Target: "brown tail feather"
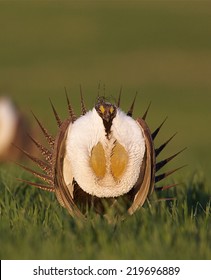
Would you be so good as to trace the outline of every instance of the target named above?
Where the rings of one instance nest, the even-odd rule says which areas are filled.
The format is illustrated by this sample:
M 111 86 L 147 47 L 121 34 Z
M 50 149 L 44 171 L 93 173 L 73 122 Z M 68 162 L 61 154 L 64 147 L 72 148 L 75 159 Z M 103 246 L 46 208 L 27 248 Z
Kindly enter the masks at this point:
M 50 98 L 49 98 L 52 109 L 57 123 L 58 127 L 61 127 L 62 122 L 53 104 Z
M 80 84 L 80 93 L 81 103 L 81 107 L 82 115 L 85 115 L 87 111 L 84 101 L 82 92 L 82 88 Z
M 162 144 L 159 148 L 155 149 L 155 156 L 157 157 L 166 146 L 176 135 L 178 133 L 174 133 L 167 141 Z
M 38 178 L 50 184 L 53 184 L 53 180 L 52 177 L 49 176 L 42 173 L 37 172 L 21 164 L 16 162 L 16 164 L 28 172 L 29 172 Z
M 149 109 L 151 105 L 151 102 L 150 102 L 142 118 L 144 121 L 146 119 Z
M 121 86 L 120 90 L 117 103 L 117 106 L 119 109 L 121 101 L 122 88 Z
M 185 166 L 182 166 L 178 168 L 172 170 L 158 175 L 155 177 L 155 183 L 160 181 L 168 176 L 181 169 L 182 168 L 183 168 L 187 165 L 183 165 Z
M 50 175 L 51 177 L 52 173 L 52 169 L 51 165 L 46 162 L 43 161 L 31 155 L 27 152 L 21 148 L 15 145 L 14 146 L 18 149 L 30 159 L 35 163 L 36 163 L 38 167 L 40 167 L 43 171 L 47 173 L 47 175 Z
M 161 201 L 170 201 L 178 199 L 175 197 L 163 197 L 165 198 L 160 198 L 155 201 L 159 201 L 157 202 Z
M 160 125 L 152 134 L 152 136 L 151 134 L 153 141 L 155 139 L 158 133 L 165 122 L 166 122 L 167 118 L 167 116 L 162 123 Z
M 66 98 L 67 102 L 69 115 L 71 119 L 72 122 L 74 122 L 77 118 L 70 103 L 68 95 L 66 88 L 65 89 Z
M 47 148 L 42 145 L 29 134 L 28 135 L 28 136 L 37 147 L 40 151 L 43 156 L 44 156 L 47 161 L 51 163 L 52 161 L 52 152 L 47 149 Z
M 158 171 L 170 161 L 185 150 L 187 148 L 185 148 L 183 149 L 171 156 L 157 163 L 156 164 L 156 172 Z
M 134 98 L 134 99 L 128 112 L 127 113 L 128 116 L 132 117 L 134 108 L 135 102 L 137 95 L 137 91 Z
M 37 188 L 41 189 L 45 191 L 51 192 L 55 192 L 55 190 L 54 186 L 50 186 L 41 184 L 28 181 L 23 179 L 17 178 L 16 178 L 18 181 L 26 183 L 30 185 L 32 185 L 36 187 Z
M 176 184 L 168 185 L 159 187 L 155 187 L 155 191 L 163 191 L 169 189 L 173 187 L 175 187 L 181 184 L 178 183 Z
M 55 140 L 48 132 L 43 126 L 39 120 L 38 119 L 33 112 L 32 113 L 34 117 L 41 129 L 47 141 L 52 148 L 54 147 Z

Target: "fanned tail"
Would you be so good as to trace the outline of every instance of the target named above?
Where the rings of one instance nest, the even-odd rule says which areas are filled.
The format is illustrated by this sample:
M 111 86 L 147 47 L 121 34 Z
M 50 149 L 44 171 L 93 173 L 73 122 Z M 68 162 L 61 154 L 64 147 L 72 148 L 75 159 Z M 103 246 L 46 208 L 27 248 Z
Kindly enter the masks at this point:
M 69 118 L 63 122 L 60 117 L 55 107 L 50 99 L 50 102 L 59 131 L 56 139 L 50 135 L 38 118 L 32 113 L 49 145 L 48 149 L 41 144 L 34 138 L 30 135 L 28 136 L 38 149 L 44 158 L 43 160 L 38 158 L 21 148 L 16 146 L 16 147 L 41 169 L 43 173 L 38 172 L 24 165 L 17 163 L 19 166 L 39 179 L 45 182 L 47 185 L 20 179 L 18 180 L 34 186 L 40 189 L 51 192 L 55 192 L 58 200 L 68 210 L 71 215 L 75 213 L 79 216 L 83 215 L 78 208 L 77 203 L 73 198 L 64 181 L 63 174 L 63 160 L 65 157 L 65 152 L 66 136 L 68 126 L 75 121 L 77 118 L 71 105 L 67 92 L 65 87 L 68 112 L 69 112 Z M 131 196 L 133 200 L 131 206 L 128 210 L 128 214 L 132 214 L 137 208 L 142 206 L 153 190 L 158 191 L 163 191 L 179 185 L 176 184 L 160 186 L 156 186 L 156 183 L 161 181 L 172 174 L 185 166 L 180 167 L 160 174 L 154 174 L 156 173 L 185 150 L 185 148 L 174 154 L 162 160 L 157 162 L 157 158 L 170 141 L 175 137 L 176 133 L 156 149 L 154 146 L 154 141 L 167 119 L 167 117 L 151 134 L 149 127 L 145 122 L 151 103 L 150 102 L 142 118 L 137 119 L 141 129 L 144 131 L 146 147 L 145 160 L 144 164 L 140 168 L 140 177 L 136 186 L 135 192 Z M 82 115 L 85 115 L 87 111 L 84 101 L 81 85 L 80 86 L 80 93 L 81 111 Z M 136 100 L 137 92 L 127 113 L 128 116 L 132 117 Z M 116 106 L 120 107 L 122 88 L 120 90 Z M 172 200 L 176 198 L 162 198 L 162 200 Z M 99 84 L 98 90 L 100 90 L 100 86 Z M 58 142 L 59 136 L 60 138 L 60 142 Z
M 155 171 L 156 173 L 161 169 L 168 163 L 175 158 L 184 151 L 187 149 L 185 148 L 183 149 L 169 157 L 165 158 L 165 159 L 158 162 L 157 163 L 157 158 L 163 150 L 176 135 L 178 133 L 174 133 L 171 137 L 157 148 L 154 148 L 155 158 Z M 159 182 L 182 168 L 186 166 L 185 165 L 178 168 L 156 175 L 154 179 L 154 190 L 157 191 L 163 191 L 179 185 L 180 184 L 172 184 L 168 185 L 160 186 L 159 187 L 155 185 L 158 181 Z M 151 133 L 151 137 L 154 145 L 154 141 L 167 119 L 167 116 L 160 125 L 155 129 L 153 133 Z M 151 103 L 151 101 L 143 115 L 142 119 L 145 120 L 147 116 Z M 162 200 L 172 200 L 176 198 L 174 198 L 162 198 Z

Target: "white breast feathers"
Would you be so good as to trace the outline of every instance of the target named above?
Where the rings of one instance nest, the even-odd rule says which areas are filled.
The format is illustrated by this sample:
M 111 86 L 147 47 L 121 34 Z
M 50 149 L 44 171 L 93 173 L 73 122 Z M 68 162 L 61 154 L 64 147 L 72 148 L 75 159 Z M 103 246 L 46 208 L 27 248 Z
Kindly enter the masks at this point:
M 134 186 L 138 179 L 145 151 L 145 143 L 143 134 L 141 129 L 137 122 L 119 109 L 118 108 L 116 116 L 113 120 L 109 135 L 106 136 L 105 128 L 102 120 L 94 108 L 75 121 L 69 128 L 66 144 L 66 153 L 72 169 L 72 175 L 78 184 L 85 192 L 98 197 L 116 197 L 125 194 Z

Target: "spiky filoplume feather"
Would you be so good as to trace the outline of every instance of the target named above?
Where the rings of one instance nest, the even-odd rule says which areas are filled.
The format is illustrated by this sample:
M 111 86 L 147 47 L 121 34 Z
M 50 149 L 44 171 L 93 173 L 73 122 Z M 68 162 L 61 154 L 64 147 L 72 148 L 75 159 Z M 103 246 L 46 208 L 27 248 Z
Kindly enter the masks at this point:
M 148 114 L 151 104 L 151 102 L 150 102 L 145 112 L 142 117 L 143 121 L 144 119 L 145 121 Z
M 32 113 L 35 119 L 42 131 L 47 141 L 51 148 L 55 147 L 54 146 L 55 140 L 48 132 L 44 127 L 40 121 L 38 119 L 32 111 Z
M 37 117 L 33 114 L 51 149 L 46 148 L 31 136 L 29 136 L 40 152 L 45 160 L 37 158 L 20 148 L 19 149 L 31 160 L 42 169 L 44 173 L 40 173 L 20 164 L 21 167 L 43 181 L 47 183 L 46 185 L 21 180 L 46 191 L 55 192 L 58 200 L 62 206 L 66 207 L 69 213 L 74 216 L 83 217 L 80 209 L 81 203 L 87 202 L 90 206 L 94 204 L 96 209 L 104 209 L 104 199 L 86 193 L 71 175 L 70 169 L 65 177 L 64 169 L 67 168 L 68 160 L 66 148 L 67 137 L 71 130 L 74 123 L 77 119 L 70 102 L 67 93 L 65 89 L 69 115 L 68 119 L 62 122 L 52 102 L 50 101 L 59 130 L 58 134 L 56 138 L 52 137 L 44 127 Z M 176 134 L 171 137 L 158 148 L 154 148 L 154 140 L 165 122 L 167 118 L 151 133 L 149 128 L 145 120 L 147 116 L 151 103 L 150 103 L 142 117 L 136 120 L 137 125 L 141 130 L 145 140 L 145 153 L 140 168 L 140 172 L 138 180 L 128 193 L 122 195 L 130 200 L 128 211 L 130 215 L 143 205 L 145 201 L 153 191 L 165 190 L 176 185 L 176 184 L 158 187 L 154 184 L 160 181 L 183 167 L 181 167 L 156 175 L 159 170 L 186 149 L 183 149 L 169 157 L 158 162 L 156 160 L 157 157 Z M 101 110 L 97 113 L 104 114 L 106 109 L 115 120 L 116 114 L 112 115 L 114 110 L 119 110 L 121 98 L 121 88 L 116 106 L 109 103 L 105 102 L 105 98 L 98 98 L 98 106 L 96 110 Z M 82 116 L 86 118 L 86 114 L 90 114 L 86 109 L 80 85 L 81 108 Z M 136 97 L 136 95 L 127 114 L 127 118 L 132 118 Z M 114 197 L 107 198 L 109 205 L 114 205 L 118 204 L 118 199 Z M 103 153 L 102 147 L 98 145 L 94 151 L 102 154 L 97 157 L 103 160 Z M 121 158 L 127 161 L 127 155 L 123 147 L 119 144 L 120 155 L 125 154 L 126 159 Z M 92 159 L 93 169 L 99 168 L 99 163 Z M 117 160 L 114 156 L 115 152 L 113 148 L 110 156 Z M 114 175 L 118 177 L 119 171 L 113 169 Z M 105 171 L 102 169 L 99 173 L 100 177 Z M 104 107 L 99 105 L 104 103 Z M 82 208 L 87 208 L 83 206 Z
M 51 100 L 52 99 L 49 99 L 50 101 L 51 106 L 56 120 L 58 128 L 59 127 L 61 127 L 62 123 L 62 122 L 53 104 Z
M 127 113 L 128 116 L 132 117 L 135 103 L 137 95 L 137 93 L 136 93 L 130 108 Z
M 121 86 L 119 93 L 117 104 L 118 109 L 120 106 L 121 100 L 122 88 Z
M 40 173 L 34 170 L 33 170 L 30 168 L 18 163 L 15 163 L 18 165 L 22 168 L 34 175 L 36 177 L 46 182 L 51 185 L 53 185 L 53 180 L 52 176 L 49 176 L 43 173 Z M 44 169 L 43 170 L 44 172 Z
M 52 163 L 52 152 L 41 144 L 36 140 L 29 134 L 28 135 L 28 136 L 31 140 L 36 146 L 40 152 L 44 157 L 46 161 Z
M 158 171 L 164 166 L 178 155 L 183 152 L 186 148 L 183 149 L 171 156 L 157 163 L 156 164 L 156 172 Z
M 167 145 L 176 135 L 178 133 L 174 133 L 169 139 L 157 148 L 156 147 L 155 152 L 156 158 L 158 156 Z
M 65 91 L 67 103 L 68 108 L 69 116 L 72 122 L 74 122 L 77 118 L 72 107 L 67 93 L 66 89 L 65 87 Z
M 80 86 L 80 93 L 81 103 L 81 107 L 82 115 L 85 115 L 87 112 L 83 97 L 81 84 Z
M 20 150 L 23 154 L 36 164 L 37 166 L 45 172 L 46 172 L 47 175 L 52 175 L 50 176 L 54 175 L 52 173 L 52 167 L 50 163 L 47 163 L 47 162 L 40 159 L 30 154 L 23 149 L 19 147 L 16 146 L 16 148 Z
M 157 127 L 151 135 L 153 140 L 155 139 L 159 132 L 162 127 L 166 121 L 167 120 L 167 116 L 162 123 L 158 126 L 158 129 Z
M 174 169 L 158 175 L 156 176 L 155 177 L 155 183 L 160 181 L 164 179 L 170 175 L 174 173 L 184 167 L 185 167 L 185 165 Z

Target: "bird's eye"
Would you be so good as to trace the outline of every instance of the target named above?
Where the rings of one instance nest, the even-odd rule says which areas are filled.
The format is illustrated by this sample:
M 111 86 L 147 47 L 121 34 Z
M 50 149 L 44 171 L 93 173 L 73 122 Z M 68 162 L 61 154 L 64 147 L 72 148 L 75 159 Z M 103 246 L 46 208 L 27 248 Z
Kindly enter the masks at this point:
M 100 105 L 99 110 L 100 110 L 103 115 L 105 111 L 105 109 L 103 105 Z
M 112 107 L 114 106 L 110 107 L 110 113 L 112 114 L 114 111 L 114 107 Z

